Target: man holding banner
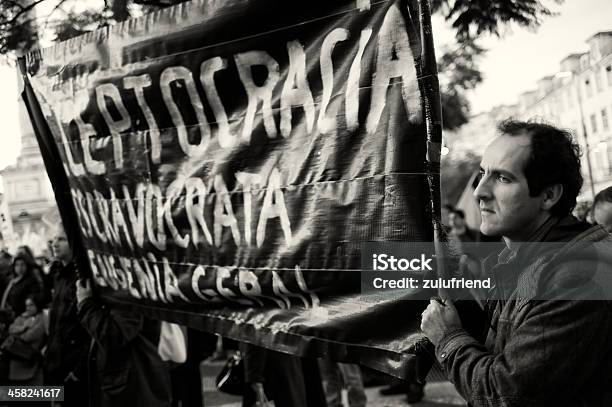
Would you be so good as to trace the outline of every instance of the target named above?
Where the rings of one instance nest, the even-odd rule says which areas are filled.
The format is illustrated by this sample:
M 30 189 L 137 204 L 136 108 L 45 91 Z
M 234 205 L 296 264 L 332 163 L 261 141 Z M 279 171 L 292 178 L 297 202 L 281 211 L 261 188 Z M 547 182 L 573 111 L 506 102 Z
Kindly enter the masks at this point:
M 483 263 L 484 269 L 495 280 L 495 287 L 489 292 L 485 310 L 488 317 L 488 334 L 483 344 L 464 330 L 451 300 L 432 300 L 423 314 L 421 327 L 436 346 L 436 357 L 458 390 L 473 406 L 581 406 L 602 407 L 612 405 L 612 341 L 612 313 L 609 302 L 612 259 L 610 248 L 612 239 L 604 228 L 579 222 L 570 214 L 582 185 L 580 170 L 579 149 L 569 133 L 544 124 L 508 121 L 499 124 L 500 135 L 486 148 L 481 165 L 481 179 L 474 193 L 480 204 L 482 220 L 481 231 L 486 235 L 503 236 L 507 247 L 500 253 L 489 256 Z

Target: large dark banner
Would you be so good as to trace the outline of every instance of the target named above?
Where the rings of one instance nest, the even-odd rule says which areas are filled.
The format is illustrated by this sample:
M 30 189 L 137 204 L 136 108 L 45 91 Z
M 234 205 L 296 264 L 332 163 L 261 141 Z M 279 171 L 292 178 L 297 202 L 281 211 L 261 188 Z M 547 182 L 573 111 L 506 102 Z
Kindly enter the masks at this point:
M 418 4 L 408 1 L 348 1 L 196 0 L 70 40 L 26 56 L 26 99 L 66 223 L 82 250 L 81 262 L 90 268 L 99 295 L 111 302 L 134 305 L 147 314 L 286 352 L 351 360 L 399 374 L 418 338 L 420 303 L 360 295 L 361 246 L 364 242 L 433 240 L 432 201 L 437 193 L 428 157 L 436 156 L 436 144 L 427 143 L 425 117 L 423 73 Z

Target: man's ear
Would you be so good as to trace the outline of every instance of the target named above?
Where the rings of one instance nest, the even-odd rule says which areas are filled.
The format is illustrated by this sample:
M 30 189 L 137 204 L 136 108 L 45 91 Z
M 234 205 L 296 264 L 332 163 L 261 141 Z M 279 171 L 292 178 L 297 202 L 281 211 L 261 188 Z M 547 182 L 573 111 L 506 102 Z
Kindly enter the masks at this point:
M 561 199 L 563 192 L 563 185 L 559 184 L 554 184 L 554 185 L 547 187 L 542 191 L 543 199 L 540 207 L 544 210 L 549 210 Z

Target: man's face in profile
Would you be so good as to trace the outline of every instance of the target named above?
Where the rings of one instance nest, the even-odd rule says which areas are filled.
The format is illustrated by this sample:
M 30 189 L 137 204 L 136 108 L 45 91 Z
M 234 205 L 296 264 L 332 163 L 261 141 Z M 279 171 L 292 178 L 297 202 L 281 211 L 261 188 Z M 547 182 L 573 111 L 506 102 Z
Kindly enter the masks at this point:
M 598 203 L 594 208 L 593 213 L 594 220 L 600 225 L 604 227 L 608 232 L 612 232 L 612 202 L 603 201 Z
M 539 196 L 531 197 L 524 169 L 531 153 L 531 141 L 529 135 L 519 135 L 515 136 L 501 135 L 494 140 L 486 149 L 481 163 L 481 179 L 474 193 L 479 203 L 482 221 L 481 226 L 481 233 L 490 236 L 503 236 L 516 241 L 523 241 L 527 238 L 535 220 L 541 212 Z
M 67 239 L 65 232 L 61 232 L 57 233 L 53 240 L 52 247 L 54 256 L 58 259 L 62 261 L 70 261 L 72 258 L 72 252 Z

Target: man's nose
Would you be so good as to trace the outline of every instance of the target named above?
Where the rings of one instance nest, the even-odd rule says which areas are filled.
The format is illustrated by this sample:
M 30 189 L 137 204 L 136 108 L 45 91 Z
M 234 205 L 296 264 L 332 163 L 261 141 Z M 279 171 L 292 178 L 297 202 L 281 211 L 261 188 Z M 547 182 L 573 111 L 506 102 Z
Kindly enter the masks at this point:
M 478 200 L 487 200 L 491 199 L 492 195 L 489 184 L 487 176 L 483 176 L 479 182 L 473 193 L 474 197 Z

